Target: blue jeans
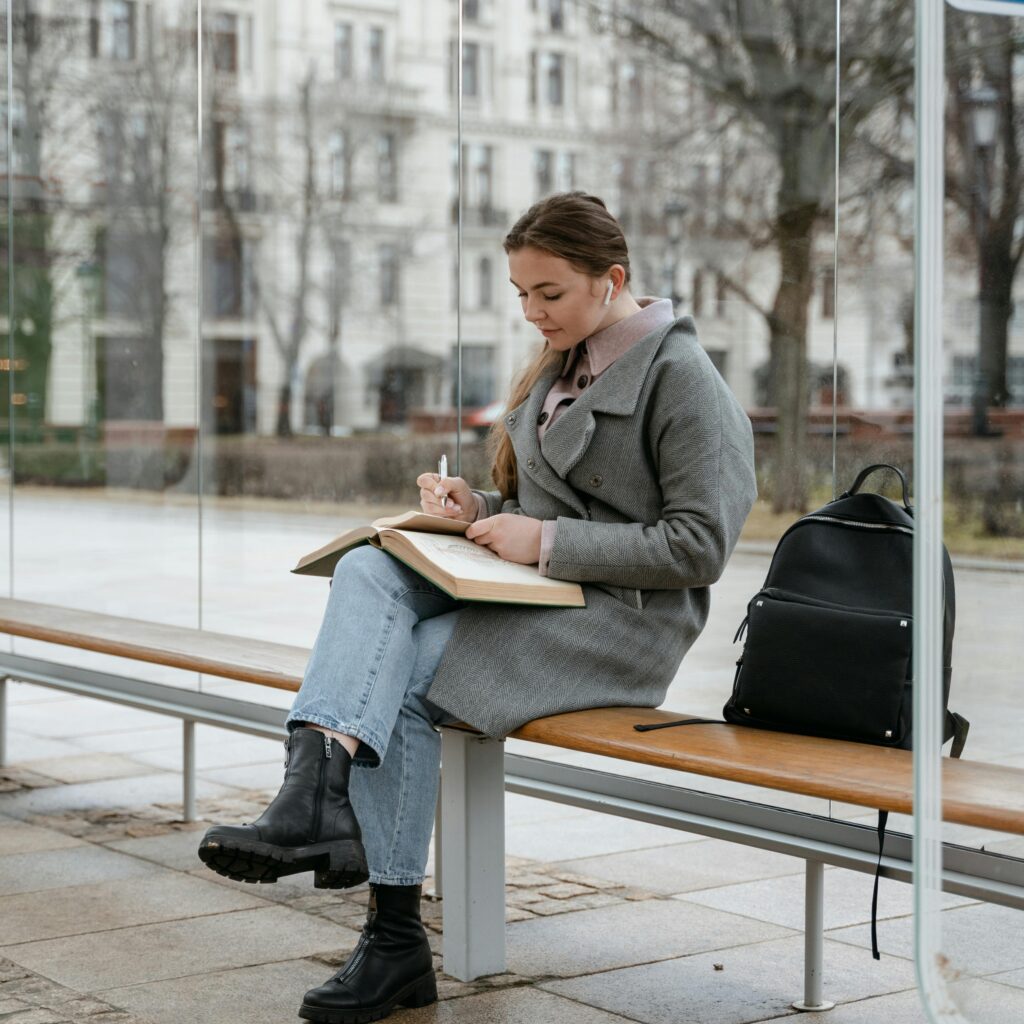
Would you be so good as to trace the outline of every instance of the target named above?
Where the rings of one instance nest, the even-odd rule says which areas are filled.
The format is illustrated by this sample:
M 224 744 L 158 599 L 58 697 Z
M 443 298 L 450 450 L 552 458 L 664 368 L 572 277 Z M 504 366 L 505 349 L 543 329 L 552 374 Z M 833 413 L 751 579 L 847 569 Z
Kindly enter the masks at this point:
M 456 600 L 382 550 L 366 545 L 348 551 L 336 565 L 324 617 L 300 688 L 287 721 L 289 729 L 307 721 L 360 739 L 350 779 L 350 797 L 363 832 L 372 883 L 395 885 L 419 884 L 424 878 L 437 797 L 440 762 L 440 736 L 436 726 L 455 720 L 425 697 L 464 602 Z

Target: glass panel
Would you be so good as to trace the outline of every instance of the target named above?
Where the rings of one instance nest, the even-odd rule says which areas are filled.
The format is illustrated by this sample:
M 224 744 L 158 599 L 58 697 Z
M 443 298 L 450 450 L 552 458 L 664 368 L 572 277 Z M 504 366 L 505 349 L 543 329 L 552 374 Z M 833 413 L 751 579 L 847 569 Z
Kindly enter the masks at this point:
M 298 557 L 353 525 L 418 506 L 417 474 L 434 469 L 443 450 L 455 468 L 452 374 L 456 311 L 450 291 L 456 239 L 448 186 L 456 106 L 446 66 L 437 67 L 453 36 L 447 19 L 402 19 L 400 4 L 334 5 L 303 0 L 289 7 L 286 33 L 274 4 L 227 16 L 205 5 L 202 113 L 202 516 L 203 622 L 206 628 L 311 646 L 322 615 L 325 585 L 288 574 Z M 246 699 L 289 701 L 289 694 L 257 693 L 234 687 Z M 204 688 L 233 689 L 207 677 Z
M 1024 79 L 1020 50 L 1024 19 L 972 13 L 946 7 L 946 99 L 944 145 L 946 164 L 944 333 L 944 543 L 954 556 L 956 615 L 949 707 L 972 722 L 963 758 L 1019 772 L 1000 786 L 1009 795 L 1024 787 L 1024 745 L 1018 728 L 1024 705 L 1018 682 L 1024 643 L 1020 610 L 1024 603 L 1024 403 L 1017 378 L 1024 351 L 1024 335 L 1014 313 L 1024 292 L 1018 269 L 1020 261 L 1024 135 L 1019 109 Z M 935 1017 L 950 1003 L 970 1021 L 1004 1021 L 1024 1015 L 1024 951 L 1019 940 L 1020 910 L 990 905 L 954 905 L 948 896 L 941 902 L 938 976 L 949 994 L 932 991 L 928 1001 Z M 1018 834 L 942 820 L 943 841 L 1011 856 L 1002 870 L 1024 878 L 1024 839 Z
M 11 596 L 12 547 L 11 542 L 13 483 L 11 469 L 13 458 L 12 388 L 10 374 L 15 371 L 14 340 L 9 327 L 10 320 L 13 266 L 11 258 L 13 227 L 11 208 L 13 174 L 12 159 L 14 124 L 24 121 L 20 108 L 14 111 L 8 99 L 8 79 L 13 12 L 7 1 L 0 12 L 0 50 L 2 54 L 0 88 L 3 98 L 3 118 L 0 124 L 0 150 L 2 154 L 2 179 L 3 199 L 0 211 L 0 326 L 2 341 L 0 348 L 0 421 L 3 425 L 2 444 L 2 477 L 0 481 L 0 593 Z
M 847 486 L 858 466 L 877 461 L 898 465 L 911 475 L 916 451 L 928 454 L 942 431 L 943 541 L 952 558 L 956 615 L 950 656 L 939 603 L 932 676 L 923 653 L 916 658 L 915 686 L 934 680 L 934 699 L 941 705 L 942 664 L 952 662 L 948 706 L 972 722 L 963 760 L 1016 769 L 1024 766 L 1017 726 L 1022 709 L 1013 667 L 1021 652 L 1020 606 L 1024 591 L 1024 534 L 1019 495 L 1024 492 L 1024 457 L 1013 389 L 1015 366 L 1024 348 L 1013 318 L 1020 200 L 1018 153 L 1023 139 L 1014 99 L 1019 93 L 1019 19 L 967 14 L 946 6 L 946 123 L 914 124 L 914 13 L 912 5 L 888 5 L 888 22 L 879 22 L 868 0 L 842 0 L 843 45 L 850 58 L 842 64 L 841 215 L 839 279 L 840 366 L 847 371 L 854 410 L 839 446 L 840 488 Z M 939 891 L 937 878 L 931 888 L 919 882 L 913 923 L 896 885 L 881 885 L 878 935 L 882 956 L 916 957 L 929 1020 L 1014 1020 L 1022 1011 L 1019 911 Z M 1019 836 L 931 815 L 928 802 L 936 796 L 927 770 L 918 776 L 919 818 L 891 814 L 888 827 L 917 835 L 919 856 L 927 856 L 929 834 L 946 843 L 944 862 L 950 869 L 963 847 L 1003 853 L 1002 870 L 1020 879 L 1024 847 Z M 945 234 L 942 344 L 936 348 L 935 421 L 922 416 L 929 352 L 915 352 L 915 290 L 914 245 L 927 245 L 937 227 Z M 945 218 L 928 210 L 915 238 L 915 144 L 940 131 L 945 163 Z M 863 925 L 837 932 L 835 938 L 870 947 L 868 928 Z M 870 85 L 866 52 L 877 52 L 875 87 Z M 1017 792 L 1023 780 L 1007 779 L 994 787 Z M 915 718 L 914 743 L 925 743 L 923 724 Z M 836 807 L 870 826 L 875 817 Z M 942 12 L 939 5 L 929 6 L 928 19 Z M 926 595 L 917 595 L 917 608 L 927 607 Z M 919 467 L 918 480 L 926 480 L 927 463 Z M 940 583 L 950 608 L 954 595 Z M 923 375 L 915 398 L 915 373 Z
M 11 382 L 14 592 L 19 597 L 193 626 L 198 622 L 194 314 L 195 79 L 194 6 L 189 3 L 142 4 L 128 0 L 17 2 L 13 2 L 12 93 L 4 102 L 14 138 L 6 153 L 8 194 L 3 208 L 4 277 L 13 262 L 14 293 L 5 295 L 5 381 Z M 13 209 L 13 247 L 7 252 L 7 209 Z M 177 674 L 149 668 L 148 675 L 176 678 Z
M 832 317 L 823 307 L 822 289 L 833 267 L 831 220 L 834 169 L 832 123 L 836 24 L 833 4 L 799 4 L 799 24 L 788 21 L 789 5 L 720 4 L 695 0 L 669 5 L 651 0 L 580 5 L 539 0 L 521 13 L 522 32 L 507 32 L 484 17 L 465 26 L 466 45 L 494 51 L 493 115 L 475 116 L 463 136 L 463 383 L 468 411 L 485 357 L 492 368 L 497 413 L 513 376 L 536 351 L 535 330 L 522 317 L 500 245 L 502 236 L 531 204 L 555 192 L 577 189 L 599 196 L 622 225 L 630 251 L 633 296 L 672 299 L 678 315 L 694 315 L 700 341 L 755 422 L 761 495 L 739 548 L 712 594 L 712 612 L 703 633 L 687 655 L 666 698 L 667 707 L 717 719 L 731 690 L 739 648 L 731 643 L 748 601 L 763 583 L 773 542 L 804 506 L 831 498 L 831 443 L 817 425 L 831 420 Z M 611 762 L 558 751 L 559 760 L 591 760 L 605 771 L 628 773 L 828 814 L 827 801 Z M 498 273 L 494 309 L 478 301 L 478 272 L 488 258 Z M 795 907 L 803 887 L 798 861 L 782 861 L 792 874 Z M 810 406 L 816 432 L 805 441 L 802 428 Z M 727 73 L 718 61 L 724 52 L 743 75 Z M 816 474 L 792 477 L 812 457 Z M 819 372 L 814 379 L 803 369 L 805 352 Z

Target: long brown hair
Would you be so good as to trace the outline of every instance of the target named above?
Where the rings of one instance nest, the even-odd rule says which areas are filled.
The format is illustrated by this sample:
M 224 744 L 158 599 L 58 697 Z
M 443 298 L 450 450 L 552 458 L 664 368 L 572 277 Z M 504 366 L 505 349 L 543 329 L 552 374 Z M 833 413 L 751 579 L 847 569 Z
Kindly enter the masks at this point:
M 552 194 L 533 205 L 518 220 L 502 241 L 506 254 L 527 247 L 543 250 L 568 261 L 577 272 L 596 278 L 606 273 L 614 263 L 625 268 L 625 285 L 630 282 L 630 266 L 627 245 L 621 228 L 600 198 L 580 191 Z M 498 417 L 489 432 L 485 448 L 492 462 L 491 475 L 504 500 L 515 497 L 518 489 L 516 459 L 503 417 Z M 545 340 L 534 357 L 512 384 L 505 406 L 506 411 L 521 405 L 543 373 L 564 359 L 565 353 L 550 348 Z

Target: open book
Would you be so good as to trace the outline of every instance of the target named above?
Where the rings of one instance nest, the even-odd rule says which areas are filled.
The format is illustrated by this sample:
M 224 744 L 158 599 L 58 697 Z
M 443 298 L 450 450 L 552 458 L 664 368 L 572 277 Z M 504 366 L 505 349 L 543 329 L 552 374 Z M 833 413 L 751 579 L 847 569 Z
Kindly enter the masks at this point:
M 458 600 L 558 606 L 585 607 L 583 590 L 578 583 L 541 576 L 536 567 L 508 561 L 464 536 L 468 522 L 417 512 L 408 512 L 398 516 L 381 518 L 366 526 L 353 528 L 299 559 L 292 573 L 331 577 L 338 561 L 345 552 L 360 544 L 369 543 L 385 550 Z

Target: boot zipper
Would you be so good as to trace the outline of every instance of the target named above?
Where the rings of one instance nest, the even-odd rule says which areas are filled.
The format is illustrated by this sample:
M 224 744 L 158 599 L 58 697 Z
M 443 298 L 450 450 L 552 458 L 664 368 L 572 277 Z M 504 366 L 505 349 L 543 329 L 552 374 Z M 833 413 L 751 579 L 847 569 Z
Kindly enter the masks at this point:
M 331 758 L 330 738 L 324 733 L 325 749 L 325 758 L 321 759 L 319 766 L 317 786 L 315 794 L 314 811 L 310 843 L 316 843 L 319 830 L 321 815 L 321 807 L 323 796 L 326 761 Z
M 361 936 L 360 941 L 350 960 L 341 973 L 336 976 L 336 980 L 342 981 L 355 972 L 365 958 L 370 942 L 371 937 L 370 933 L 364 931 Z

